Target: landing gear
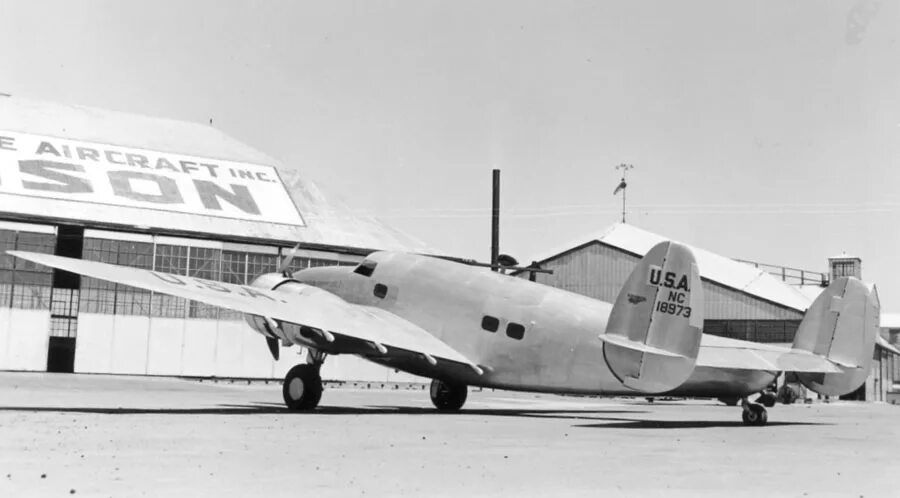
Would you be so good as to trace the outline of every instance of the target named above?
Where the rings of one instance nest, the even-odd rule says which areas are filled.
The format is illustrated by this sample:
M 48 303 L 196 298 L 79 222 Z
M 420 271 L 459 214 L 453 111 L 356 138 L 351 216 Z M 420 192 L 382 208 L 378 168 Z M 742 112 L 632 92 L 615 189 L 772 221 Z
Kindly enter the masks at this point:
M 751 403 L 745 398 L 741 399 L 743 409 L 742 418 L 744 424 L 750 426 L 764 426 L 767 422 L 767 412 L 765 407 L 756 403 Z
M 754 401 L 767 407 L 771 407 L 775 406 L 777 399 L 776 393 L 768 391 L 761 393 L 759 397 Z
M 433 378 L 431 385 L 430 392 L 431 399 L 435 407 L 441 411 L 457 411 L 463 406 L 467 398 L 467 386 L 463 384 L 450 383 Z
M 319 404 L 323 389 L 318 366 L 309 364 L 301 364 L 293 367 L 286 375 L 283 385 L 283 398 L 288 409 L 292 411 L 305 411 L 314 409 Z
M 288 409 L 292 411 L 304 411 L 313 410 L 319 403 L 323 390 L 320 369 L 327 354 L 310 348 L 308 352 L 307 363 L 294 366 L 286 374 L 283 385 L 283 398 Z

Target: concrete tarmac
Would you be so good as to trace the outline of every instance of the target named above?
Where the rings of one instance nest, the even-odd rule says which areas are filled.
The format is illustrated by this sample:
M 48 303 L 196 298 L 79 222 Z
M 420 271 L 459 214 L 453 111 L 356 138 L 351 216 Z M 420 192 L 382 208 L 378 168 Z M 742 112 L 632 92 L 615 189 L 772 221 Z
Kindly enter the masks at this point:
M 279 496 L 726 496 L 900 496 L 900 406 L 845 402 L 771 407 L 767 427 L 743 427 L 738 408 L 700 400 L 649 403 L 642 399 L 601 399 L 486 391 L 471 393 L 461 414 L 436 413 L 425 390 L 326 389 L 320 409 L 312 413 L 288 413 L 282 408 L 280 384 L 214 383 L 183 379 L 52 374 L 0 373 L 0 497 L 63 496 L 213 496 L 220 497 Z

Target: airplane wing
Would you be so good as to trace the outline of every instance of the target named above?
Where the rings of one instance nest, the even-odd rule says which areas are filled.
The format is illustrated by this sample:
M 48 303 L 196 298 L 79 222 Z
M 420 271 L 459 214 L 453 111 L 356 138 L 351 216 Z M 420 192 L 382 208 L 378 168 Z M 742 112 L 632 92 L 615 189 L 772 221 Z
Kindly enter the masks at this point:
M 281 321 L 331 332 L 335 336 L 352 339 L 344 342 L 355 346 L 360 341 L 466 364 L 478 373 L 482 370 L 467 358 L 423 329 L 391 313 L 380 309 L 352 304 L 325 290 L 298 283 L 294 286 L 298 291 L 289 293 L 172 274 L 45 254 L 19 251 L 6 251 L 11 255 L 37 263 L 78 274 L 197 301 L 253 315 L 259 315 Z M 359 353 L 359 348 L 355 347 L 347 353 Z
M 698 366 L 732 369 L 831 373 L 838 373 L 842 372 L 838 365 L 824 357 L 807 351 L 754 342 L 738 340 L 705 334 L 701 338 L 701 345 L 696 364 Z

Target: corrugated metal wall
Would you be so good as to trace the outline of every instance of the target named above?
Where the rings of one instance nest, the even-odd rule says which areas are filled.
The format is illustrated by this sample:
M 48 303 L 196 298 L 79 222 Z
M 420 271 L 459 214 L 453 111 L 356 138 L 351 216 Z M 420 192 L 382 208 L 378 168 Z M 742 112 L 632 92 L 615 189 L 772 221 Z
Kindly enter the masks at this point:
M 599 242 L 595 242 L 561 255 L 542 264 L 542 268 L 553 270 L 551 275 L 541 273 L 536 275 L 536 281 L 608 302 L 613 302 L 640 258 Z M 721 320 L 801 320 L 803 315 L 801 312 L 764 301 L 749 295 L 708 281 L 703 281 L 706 319 Z M 527 278 L 527 273 L 520 276 Z

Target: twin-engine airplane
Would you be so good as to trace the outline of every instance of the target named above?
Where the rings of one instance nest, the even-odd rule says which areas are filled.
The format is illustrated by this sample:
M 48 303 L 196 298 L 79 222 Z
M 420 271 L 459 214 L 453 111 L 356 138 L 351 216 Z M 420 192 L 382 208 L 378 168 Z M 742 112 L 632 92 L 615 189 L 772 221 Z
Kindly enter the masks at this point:
M 740 398 L 745 425 L 765 425 L 767 409 L 747 397 L 761 391 L 783 371 L 796 372 L 807 388 L 824 395 L 843 395 L 861 386 L 870 371 L 879 316 L 878 294 L 854 278 L 836 278 L 807 311 L 791 349 L 701 334 L 704 312 L 701 280 L 693 253 L 684 245 L 665 241 L 652 248 L 636 266 L 613 304 L 484 269 L 425 256 L 376 251 L 355 267 L 323 267 L 262 275 L 246 286 L 37 253 L 8 251 L 17 257 L 71 272 L 245 312 L 249 325 L 266 338 L 273 356 L 278 357 L 278 342 L 308 348 L 307 363 L 294 366 L 285 377 L 282 394 L 289 410 L 312 410 L 318 405 L 323 389 L 319 370 L 327 355 L 353 354 L 379 364 L 432 379 L 430 395 L 438 410 L 459 410 L 467 398 L 467 386 L 552 393 L 649 396 L 658 395 Z

